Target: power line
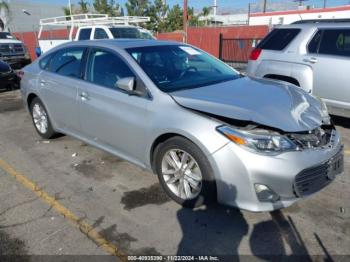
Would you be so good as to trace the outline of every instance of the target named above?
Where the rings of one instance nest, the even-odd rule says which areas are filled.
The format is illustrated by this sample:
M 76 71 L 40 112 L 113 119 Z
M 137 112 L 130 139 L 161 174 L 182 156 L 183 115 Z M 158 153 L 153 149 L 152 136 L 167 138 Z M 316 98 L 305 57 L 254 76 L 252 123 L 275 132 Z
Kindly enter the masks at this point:
M 295 2 L 299 3 L 299 6 L 303 6 L 305 1 L 309 1 L 307 0 L 292 0 Z

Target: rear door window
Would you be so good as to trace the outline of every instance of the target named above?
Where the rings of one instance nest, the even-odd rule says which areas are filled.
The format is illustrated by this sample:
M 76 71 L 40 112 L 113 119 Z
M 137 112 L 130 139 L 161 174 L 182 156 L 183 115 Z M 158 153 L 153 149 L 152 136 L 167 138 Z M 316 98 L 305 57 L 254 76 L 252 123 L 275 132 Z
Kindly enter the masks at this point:
M 268 34 L 259 44 L 257 47 L 261 49 L 272 50 L 280 51 L 284 49 L 288 44 L 292 42 L 294 38 L 298 35 L 301 30 L 299 29 L 287 28 L 289 29 L 286 28 L 282 29 L 275 29 Z
M 131 38 L 129 39 L 141 38 L 140 32 L 137 28 L 129 27 L 117 27 L 113 28 L 110 28 L 110 30 L 114 38 Z
M 94 39 L 107 39 L 109 38 L 105 30 L 101 28 L 96 28 L 95 31 L 94 35 Z
M 83 56 L 85 49 L 85 48 L 75 47 L 77 48 L 70 48 L 59 51 L 54 55 L 50 64 L 50 71 L 54 73 L 56 73 L 63 76 L 75 77 L 76 78 L 81 78 L 81 69 Z
M 91 33 L 92 29 L 90 28 L 84 28 L 86 29 L 81 29 L 79 33 L 79 39 L 77 40 L 89 40 L 90 38 Z
M 348 57 L 350 57 L 350 29 L 324 29 L 322 38 L 319 49 L 319 54 L 334 55 Z

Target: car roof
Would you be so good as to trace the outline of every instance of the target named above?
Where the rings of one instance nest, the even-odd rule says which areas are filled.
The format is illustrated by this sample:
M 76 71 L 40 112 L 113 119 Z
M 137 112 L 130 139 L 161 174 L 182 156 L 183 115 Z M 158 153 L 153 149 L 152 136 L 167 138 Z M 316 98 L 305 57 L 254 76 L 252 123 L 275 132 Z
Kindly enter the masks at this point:
M 315 22 L 296 24 L 282 25 L 276 26 L 276 28 L 298 28 L 302 29 L 319 28 L 319 27 L 326 28 L 342 28 L 346 27 L 350 28 L 350 23 L 348 22 L 335 23 L 325 22 L 320 21 L 316 23 L 313 23 Z
M 182 45 L 180 44 L 186 45 L 184 44 L 179 42 L 171 41 L 165 41 L 146 39 L 104 39 L 100 40 L 91 40 L 75 41 L 60 45 L 61 48 L 64 47 L 82 46 L 80 45 L 88 46 L 92 46 L 111 48 L 118 48 L 123 49 L 132 48 L 143 47 L 154 46 L 175 45 Z

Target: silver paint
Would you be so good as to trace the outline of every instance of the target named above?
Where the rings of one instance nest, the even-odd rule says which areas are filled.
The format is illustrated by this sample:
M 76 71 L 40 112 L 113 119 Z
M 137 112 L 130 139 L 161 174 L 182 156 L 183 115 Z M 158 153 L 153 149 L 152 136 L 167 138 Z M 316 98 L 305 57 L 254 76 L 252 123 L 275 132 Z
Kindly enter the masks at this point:
M 163 135 L 176 135 L 185 137 L 197 145 L 209 160 L 217 186 L 217 196 L 220 203 L 226 204 L 253 211 L 268 211 L 288 206 L 298 200 L 293 191 L 293 179 L 301 170 L 318 164 L 336 154 L 341 145 L 339 134 L 335 131 L 336 139 L 332 147 L 323 149 L 313 149 L 295 152 L 288 152 L 273 156 L 266 156 L 248 151 L 232 142 L 215 129 L 226 122 L 196 112 L 185 107 L 207 112 L 231 118 L 248 120 L 285 131 L 301 131 L 310 130 L 321 125 L 321 106 L 317 99 L 300 90 L 288 85 L 278 84 L 268 81 L 245 78 L 230 82 L 169 94 L 161 92 L 124 48 L 133 47 L 169 45 L 178 45 L 178 43 L 147 40 L 104 40 L 102 41 L 88 41 L 69 43 L 51 50 L 41 58 L 24 68 L 24 76 L 21 83 L 21 92 L 26 105 L 30 96 L 35 95 L 41 99 L 51 120 L 54 130 L 67 134 L 149 170 L 152 170 L 152 154 L 155 141 Z M 138 79 L 142 79 L 150 94 L 150 97 L 131 96 L 122 90 L 105 88 L 82 80 L 69 77 L 63 77 L 40 69 L 38 61 L 56 50 L 71 46 L 80 46 L 106 48 L 120 55 L 134 71 Z M 254 191 L 254 183 L 266 184 L 281 196 L 281 200 L 273 204 L 259 202 Z

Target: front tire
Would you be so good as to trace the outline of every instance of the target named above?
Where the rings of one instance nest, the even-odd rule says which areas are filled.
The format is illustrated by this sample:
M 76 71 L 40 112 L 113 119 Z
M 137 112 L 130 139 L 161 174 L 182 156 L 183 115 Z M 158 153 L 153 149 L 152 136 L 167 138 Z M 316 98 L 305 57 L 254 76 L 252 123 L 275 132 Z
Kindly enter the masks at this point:
M 216 186 L 212 170 L 209 161 L 202 151 L 192 142 L 182 137 L 173 137 L 158 146 L 155 151 L 155 168 L 161 185 L 168 196 L 181 205 L 185 207 L 197 207 L 204 204 L 208 205 L 216 201 Z
M 42 137 L 46 139 L 49 139 L 54 137 L 58 134 L 53 130 L 47 111 L 45 107 L 39 98 L 35 97 L 37 98 L 34 98 L 30 105 L 30 110 L 34 126 L 38 134 Z

